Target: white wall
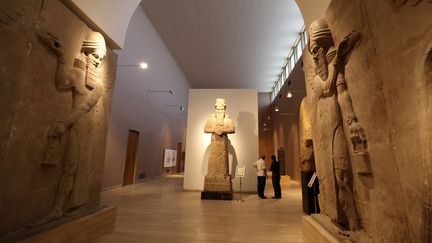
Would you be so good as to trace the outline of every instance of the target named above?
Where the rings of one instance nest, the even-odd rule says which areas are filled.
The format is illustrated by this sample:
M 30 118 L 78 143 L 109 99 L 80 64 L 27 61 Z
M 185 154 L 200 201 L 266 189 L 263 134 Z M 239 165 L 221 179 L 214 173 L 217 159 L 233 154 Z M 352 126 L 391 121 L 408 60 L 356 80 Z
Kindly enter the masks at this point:
M 142 8 L 138 6 L 131 20 L 127 33 L 124 49 L 119 52 L 119 65 L 126 64 L 136 64 L 142 61 L 148 61 L 149 67 L 146 71 L 136 67 L 117 66 L 117 71 L 107 144 L 103 187 L 109 187 L 118 185 L 122 183 L 128 136 L 128 129 L 140 131 L 137 161 L 137 170 L 136 174 L 145 173 L 147 177 L 161 176 L 164 148 L 176 149 L 178 141 L 184 144 L 186 125 L 186 114 L 177 107 L 166 105 L 184 105 L 187 111 L 188 92 L 190 85 L 144 12 Z M 172 90 L 175 94 L 163 93 L 148 93 L 146 89 L 155 90 Z
M 252 163 L 258 159 L 258 98 L 257 91 L 252 89 L 191 89 L 189 92 L 189 105 L 187 122 L 186 151 L 184 179 L 184 190 L 203 190 L 204 177 L 207 173 L 207 161 L 209 154 L 209 149 L 211 134 L 204 133 L 204 126 L 207 120 L 215 111 L 214 105 L 217 98 L 225 98 L 227 106 L 226 111 L 234 123 L 236 130 L 235 134 L 229 134 L 228 137 L 232 146 L 229 152 L 230 166 L 231 175 L 234 176 L 236 164 L 246 164 L 246 177 L 242 179 L 242 191 L 256 191 L 256 185 L 257 181 L 255 169 L 252 167 Z M 233 178 L 233 187 L 236 192 L 239 188 L 239 182 L 237 178 Z
M 126 35 L 126 31 L 130 22 L 132 15 L 141 1 L 142 0 L 90 0 L 62 0 L 67 3 L 70 1 L 76 6 L 104 32 L 108 35 L 119 48 L 123 48 Z
M 331 0 L 321 0 L 317 1 L 303 0 L 296 0 L 296 2 L 302 14 L 304 20 L 304 24 L 306 28 L 306 30 L 308 29 L 310 24 L 315 20 L 324 17 L 324 14 Z

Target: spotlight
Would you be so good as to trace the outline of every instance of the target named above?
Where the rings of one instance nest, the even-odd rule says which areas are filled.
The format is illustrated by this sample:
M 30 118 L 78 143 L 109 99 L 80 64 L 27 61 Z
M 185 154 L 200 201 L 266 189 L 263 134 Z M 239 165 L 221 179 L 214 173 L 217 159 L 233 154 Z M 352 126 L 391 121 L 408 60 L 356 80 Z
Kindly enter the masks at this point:
M 139 64 L 140 68 L 145 69 L 149 68 L 148 67 L 148 64 L 144 62 L 143 62 Z

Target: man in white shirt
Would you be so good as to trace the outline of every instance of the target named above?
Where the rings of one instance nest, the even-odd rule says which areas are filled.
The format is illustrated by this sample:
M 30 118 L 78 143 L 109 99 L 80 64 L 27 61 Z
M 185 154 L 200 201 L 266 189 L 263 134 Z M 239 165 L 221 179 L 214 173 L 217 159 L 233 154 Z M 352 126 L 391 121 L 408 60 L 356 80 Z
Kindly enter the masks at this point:
M 265 187 L 267 175 L 265 164 L 265 156 L 261 156 L 261 158 L 253 163 L 253 168 L 254 166 L 257 170 L 257 174 L 258 184 L 257 188 L 258 192 L 258 196 L 262 199 L 266 199 L 267 198 L 264 194 Z

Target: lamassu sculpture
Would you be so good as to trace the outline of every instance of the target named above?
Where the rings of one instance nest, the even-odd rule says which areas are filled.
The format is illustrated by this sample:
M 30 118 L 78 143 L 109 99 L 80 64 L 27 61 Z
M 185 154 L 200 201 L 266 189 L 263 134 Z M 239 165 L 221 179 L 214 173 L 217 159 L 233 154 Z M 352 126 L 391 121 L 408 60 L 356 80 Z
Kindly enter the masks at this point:
M 358 123 L 347 88 L 345 77 L 345 67 L 348 56 L 360 38 L 359 34 L 354 32 L 345 37 L 338 46 L 335 46 L 331 31 L 325 20 L 320 19 L 313 22 L 309 29 L 310 39 L 308 49 L 313 59 L 314 74 L 309 82 L 312 87 L 313 113 L 313 133 L 317 164 L 317 171 L 320 182 L 320 205 L 323 213 L 327 214 L 338 223 L 350 230 L 356 230 L 361 229 L 358 211 L 353 190 L 353 184 L 349 149 L 344 130 L 345 125 L 352 142 L 364 144 L 366 139 L 362 128 Z

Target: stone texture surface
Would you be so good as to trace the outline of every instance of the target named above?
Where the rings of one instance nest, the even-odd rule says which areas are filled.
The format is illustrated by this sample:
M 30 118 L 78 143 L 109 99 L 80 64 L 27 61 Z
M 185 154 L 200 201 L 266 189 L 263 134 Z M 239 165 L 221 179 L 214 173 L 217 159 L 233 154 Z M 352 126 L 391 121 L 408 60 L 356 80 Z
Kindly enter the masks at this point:
M 232 192 L 232 182 L 229 173 L 228 150 L 229 140 L 227 134 L 231 134 L 235 132 L 234 124 L 225 112 L 226 108 L 225 99 L 218 98 L 215 105 L 216 111 L 207 121 L 205 125 L 204 132 L 208 133 L 212 133 L 211 142 L 210 155 L 208 161 L 208 171 L 204 181 L 204 191 L 228 192 Z
M 335 43 L 340 43 L 347 34 L 354 30 L 362 34 L 361 41 L 349 57 L 345 70 L 346 83 L 351 97 L 354 110 L 367 138 L 367 159 L 370 163 L 370 174 L 364 174 L 356 170 L 356 155 L 353 151 L 353 147 L 349 146 L 352 170 L 354 195 L 362 226 L 366 236 L 371 238 L 374 242 L 430 242 L 432 238 L 427 229 L 430 225 L 431 213 L 430 203 L 431 193 L 430 183 L 431 173 L 431 142 L 432 130 L 431 115 L 432 77 L 431 72 L 432 24 L 432 4 L 428 1 L 398 1 L 402 4 L 395 4 L 391 1 L 356 0 L 352 1 L 333 0 L 330 4 L 325 17 L 330 26 Z M 313 62 L 309 53 L 305 49 L 304 58 L 306 80 L 311 80 Z M 312 100 L 313 86 L 307 81 L 308 98 Z M 324 161 L 316 156 L 317 170 Z M 344 126 L 346 137 L 349 133 L 345 122 Z
M 58 121 L 67 118 L 73 104 L 73 90 L 63 91 L 56 88 L 55 79 L 57 64 L 57 56 L 38 37 L 40 33 L 50 32 L 60 39 L 64 48 L 66 70 L 70 69 L 84 39 L 91 30 L 74 15 L 59 1 L 49 0 L 41 1 L 1 1 L 0 2 L 0 105 L 2 112 L 0 119 L 0 213 L 2 217 L 0 224 L 0 235 L 27 225 L 48 213 L 53 206 L 60 181 L 64 172 L 64 159 L 57 162 L 46 162 L 45 156 L 50 128 Z M 74 187 L 67 203 L 72 206 L 73 199 L 85 199 L 87 205 L 97 205 L 99 200 L 106 139 L 107 124 L 115 75 L 116 55 L 109 50 L 101 68 L 102 73 L 101 80 L 104 88 L 101 97 L 93 107 L 81 119 L 79 136 L 79 152 L 68 150 L 67 144 L 62 144 L 65 154 L 72 152 L 79 162 L 74 179 Z
M 302 101 L 300 106 L 299 117 L 299 142 L 301 163 L 301 171 L 315 171 L 315 164 L 313 147 L 312 130 L 311 111 L 311 107 L 309 106 L 307 97 L 304 97 Z

